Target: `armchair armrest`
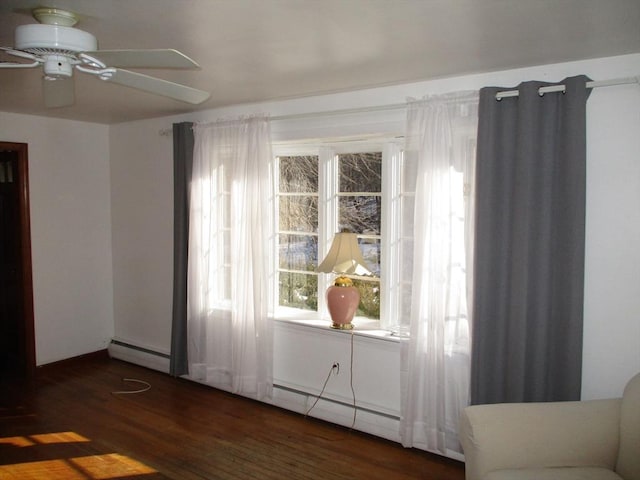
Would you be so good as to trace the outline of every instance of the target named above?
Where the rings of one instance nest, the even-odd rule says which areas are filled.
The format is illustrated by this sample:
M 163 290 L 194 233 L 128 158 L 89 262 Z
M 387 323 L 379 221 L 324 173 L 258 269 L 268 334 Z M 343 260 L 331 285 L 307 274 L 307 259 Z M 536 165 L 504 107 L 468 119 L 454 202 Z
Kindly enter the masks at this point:
M 491 471 L 506 469 L 575 466 L 594 466 L 614 469 L 618 453 L 620 416 L 620 399 L 609 399 L 574 402 L 522 403 L 471 406 L 464 409 L 460 423 L 460 440 L 464 450 L 467 480 L 482 480 Z

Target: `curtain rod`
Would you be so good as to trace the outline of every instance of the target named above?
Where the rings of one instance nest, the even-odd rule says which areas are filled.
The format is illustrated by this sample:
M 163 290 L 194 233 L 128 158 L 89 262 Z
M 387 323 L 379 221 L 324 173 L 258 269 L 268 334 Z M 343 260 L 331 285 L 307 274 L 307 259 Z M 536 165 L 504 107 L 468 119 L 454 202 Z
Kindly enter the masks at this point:
M 343 115 L 393 110 L 406 108 L 407 102 L 399 104 L 391 104 L 378 106 L 315 112 L 285 115 L 269 117 L 271 121 L 276 121 L 309 118 L 313 118 L 336 115 Z M 598 81 L 590 81 L 586 83 L 586 88 L 591 88 L 629 84 L 640 84 L 640 76 L 630 77 Z M 555 92 L 565 92 L 566 86 L 562 84 L 539 88 L 539 94 Z M 508 97 L 514 97 L 519 96 L 519 90 L 500 91 L 496 95 L 497 100 Z
M 630 77 L 598 81 L 590 81 L 586 83 L 586 88 L 592 88 L 630 84 L 640 84 L 640 76 L 635 77 Z M 541 96 L 547 93 L 556 92 L 560 92 L 564 93 L 566 89 L 566 85 L 560 84 L 562 85 L 553 85 L 539 88 L 538 92 Z M 496 100 L 501 100 L 502 98 L 515 97 L 519 96 L 519 90 L 509 90 L 505 91 L 497 92 L 495 96 Z
M 270 120 L 274 121 L 291 120 L 295 120 L 305 118 L 313 118 L 337 115 L 343 115 L 365 113 L 394 110 L 406 108 L 407 103 L 402 103 L 400 104 L 392 104 L 375 106 L 333 110 L 317 112 L 313 112 L 294 114 L 275 116 L 270 117 Z
M 333 110 L 317 112 L 311 112 L 274 116 L 270 117 L 270 121 L 296 120 L 306 118 L 314 118 L 337 115 L 343 115 L 364 113 L 395 110 L 405 108 L 408 104 L 404 103 L 346 109 Z M 586 83 L 587 88 L 591 88 L 631 84 L 640 84 L 640 76 L 630 77 L 598 81 L 590 81 Z M 539 90 L 539 94 L 555 92 L 564 92 L 566 87 L 563 85 L 552 85 L 554 86 L 542 87 Z M 519 96 L 519 90 L 509 90 L 496 93 L 496 99 L 499 100 L 503 98 Z M 163 129 L 158 133 L 162 136 L 170 136 L 172 133 L 172 129 Z
M 270 121 L 274 121 L 297 120 L 307 118 L 316 118 L 328 116 L 366 113 L 384 111 L 388 111 L 402 109 L 406 108 L 406 103 L 391 104 L 375 106 L 332 110 L 316 112 L 309 112 L 294 114 L 272 116 L 268 117 Z M 172 135 L 172 128 L 167 129 L 161 129 L 158 133 L 162 136 L 168 136 Z

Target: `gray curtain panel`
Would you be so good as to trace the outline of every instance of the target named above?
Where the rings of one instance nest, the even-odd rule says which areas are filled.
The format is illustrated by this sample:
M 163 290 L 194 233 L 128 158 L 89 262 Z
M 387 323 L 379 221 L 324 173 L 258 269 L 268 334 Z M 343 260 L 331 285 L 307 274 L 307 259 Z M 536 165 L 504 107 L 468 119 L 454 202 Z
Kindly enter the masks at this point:
M 189 122 L 173 124 L 174 192 L 174 262 L 172 324 L 170 365 L 170 375 L 179 376 L 188 373 L 187 336 L 187 270 L 189 219 L 189 207 L 190 185 L 193 160 L 194 137 L 192 128 L 193 124 Z
M 580 398 L 582 361 L 586 155 L 586 102 L 591 89 L 586 88 L 587 77 L 579 76 L 565 79 L 566 93 L 547 93 L 540 97 L 537 89 L 551 84 L 539 82 L 525 82 L 518 87 L 519 97 L 495 99 L 496 92 L 511 89 L 493 87 L 483 88 L 480 95 L 476 179 L 476 230 L 471 389 L 471 404 L 511 402 L 576 400 Z

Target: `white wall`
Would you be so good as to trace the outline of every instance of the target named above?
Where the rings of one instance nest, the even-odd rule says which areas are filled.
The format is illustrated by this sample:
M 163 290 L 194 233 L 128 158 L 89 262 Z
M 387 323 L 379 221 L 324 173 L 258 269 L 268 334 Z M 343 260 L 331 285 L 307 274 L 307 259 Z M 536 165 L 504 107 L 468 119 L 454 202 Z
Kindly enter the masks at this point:
M 583 370 L 583 398 L 600 398 L 620 395 L 626 381 L 640 369 L 640 84 L 596 89 L 592 92 L 588 104 L 587 136 L 588 140 L 587 187 L 585 312 Z M 636 62 L 628 70 L 630 74 L 640 75 L 640 65 Z
M 112 286 L 110 196 L 108 126 L 0 112 L 0 140 L 28 144 L 31 231 L 36 347 L 36 363 L 40 365 L 106 348 L 113 334 L 113 290 Z
M 160 136 L 159 130 L 170 125 L 166 119 L 138 122 L 112 126 L 110 134 L 112 193 L 112 227 L 115 336 L 135 345 L 163 353 L 169 353 L 172 299 L 173 245 L 173 189 L 172 136 Z
M 267 113 L 274 116 L 404 103 L 407 97 L 474 89 L 495 84 L 510 87 L 527 80 L 559 81 L 568 76 L 584 73 L 597 80 L 640 75 L 640 55 L 625 56 L 467 76 L 315 97 L 232 107 L 185 116 L 116 125 L 110 128 L 115 300 L 115 336 L 125 341 L 167 352 L 170 346 L 172 234 L 171 208 L 172 196 L 172 145 L 170 137 L 160 135 L 159 131 L 178 121 L 206 121 L 252 113 Z M 640 248 L 640 220 L 638 208 L 640 204 L 640 134 L 640 86 L 632 85 L 594 89 L 588 103 L 588 170 L 583 398 L 618 396 L 629 377 L 640 369 Z M 274 121 L 272 127 L 274 140 L 402 131 L 404 114 L 398 111 Z M 299 360 L 295 349 L 282 338 L 276 338 L 277 346 L 275 376 L 286 383 L 288 374 L 283 367 Z M 322 343 L 310 341 L 309 348 L 317 348 L 308 358 L 322 358 Z M 361 400 L 374 404 L 381 402 L 372 391 L 371 398 Z M 325 365 L 312 367 L 323 371 L 333 359 L 326 358 Z M 375 362 L 375 354 L 359 360 Z

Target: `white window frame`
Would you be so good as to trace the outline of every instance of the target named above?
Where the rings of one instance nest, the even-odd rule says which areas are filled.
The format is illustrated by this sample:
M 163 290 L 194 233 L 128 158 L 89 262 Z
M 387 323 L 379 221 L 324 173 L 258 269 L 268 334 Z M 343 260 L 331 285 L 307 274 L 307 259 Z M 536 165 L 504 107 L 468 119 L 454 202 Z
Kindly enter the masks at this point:
M 326 256 L 338 226 L 338 154 L 382 151 L 381 219 L 380 308 L 380 321 L 357 316 L 354 320 L 354 324 L 390 331 L 394 331 L 399 323 L 400 288 L 402 278 L 400 264 L 401 180 L 401 173 L 403 153 L 402 148 L 402 139 L 394 138 L 379 138 L 379 139 L 328 141 L 316 141 L 274 144 L 273 149 L 277 171 L 279 171 L 278 157 L 287 156 L 306 156 L 317 155 L 319 159 L 318 172 L 318 262 Z M 318 310 L 314 311 L 276 305 L 275 312 L 275 319 L 290 320 L 311 321 L 313 325 L 328 324 L 329 315 L 326 303 L 325 292 L 334 279 L 328 274 L 318 274 Z M 274 298 L 278 298 L 278 281 L 276 276 Z M 276 175 L 275 193 L 279 193 L 278 176 Z M 280 271 L 276 263 L 275 272 Z M 274 259 L 278 262 L 277 251 Z

